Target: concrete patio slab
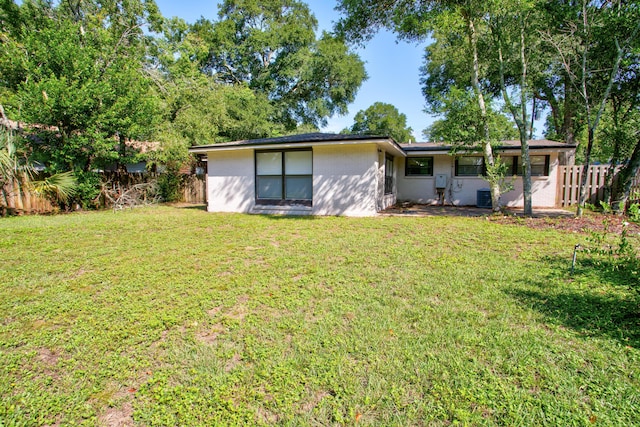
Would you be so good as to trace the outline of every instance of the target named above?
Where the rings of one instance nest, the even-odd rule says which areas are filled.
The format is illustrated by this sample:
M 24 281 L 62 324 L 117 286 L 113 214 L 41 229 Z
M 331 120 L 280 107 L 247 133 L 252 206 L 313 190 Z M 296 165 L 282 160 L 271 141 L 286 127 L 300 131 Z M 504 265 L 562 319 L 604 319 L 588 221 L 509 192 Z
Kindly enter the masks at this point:
M 411 204 L 399 204 L 380 212 L 381 215 L 434 216 L 454 216 L 475 217 L 488 216 L 494 213 L 489 209 L 472 206 L 464 206 Z M 547 217 L 551 218 L 562 217 L 574 217 L 576 212 L 558 208 L 533 208 L 533 217 Z M 504 211 L 506 215 L 523 216 L 523 208 L 506 208 Z

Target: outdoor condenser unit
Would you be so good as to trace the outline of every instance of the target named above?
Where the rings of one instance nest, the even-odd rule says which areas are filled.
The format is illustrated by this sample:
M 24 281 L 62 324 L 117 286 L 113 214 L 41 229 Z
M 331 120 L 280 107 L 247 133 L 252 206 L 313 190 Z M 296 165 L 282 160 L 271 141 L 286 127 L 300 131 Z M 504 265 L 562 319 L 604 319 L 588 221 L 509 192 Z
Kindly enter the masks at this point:
M 477 207 L 482 208 L 492 208 L 492 204 L 491 195 L 490 189 L 486 188 L 481 189 L 477 190 Z

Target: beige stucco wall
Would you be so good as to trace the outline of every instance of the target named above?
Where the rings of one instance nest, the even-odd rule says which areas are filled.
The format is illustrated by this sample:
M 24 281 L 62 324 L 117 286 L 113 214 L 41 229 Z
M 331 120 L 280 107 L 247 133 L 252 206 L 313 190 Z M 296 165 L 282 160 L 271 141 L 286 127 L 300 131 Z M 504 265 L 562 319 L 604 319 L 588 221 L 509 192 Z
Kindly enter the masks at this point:
M 445 191 L 445 203 L 464 206 L 477 204 L 477 190 L 488 188 L 488 182 L 479 177 L 456 177 L 454 156 L 447 155 L 434 155 L 434 176 L 422 177 L 405 176 L 405 164 L 403 160 L 398 170 L 398 177 L 397 181 L 398 193 L 397 200 L 402 201 L 410 201 L 428 204 L 436 204 L 438 200 L 435 185 L 435 177 L 438 173 L 447 175 L 447 187 Z M 549 151 L 536 151 L 534 155 L 550 155 L 549 176 L 541 177 L 532 177 L 532 203 L 534 207 L 554 207 L 556 203 L 558 160 L 558 153 Z M 501 200 L 503 205 L 511 207 L 523 207 L 522 188 L 522 177 L 512 177 L 514 189 L 502 195 Z
M 378 186 L 377 171 L 379 166 L 377 148 L 376 144 L 364 144 L 362 145 L 341 145 L 317 146 L 313 148 L 313 205 L 312 214 L 319 215 L 369 216 L 377 214 L 378 197 Z
M 253 150 L 238 150 L 236 151 L 216 151 L 207 153 L 207 170 L 208 212 L 250 212 L 254 205 L 255 198 L 254 157 Z
M 241 212 L 328 215 L 365 216 L 376 215 L 378 211 L 395 203 L 396 194 L 384 195 L 384 151 L 378 152 L 377 144 L 313 146 L 313 198 L 312 207 L 268 207 L 255 205 L 255 165 L 254 150 L 247 149 L 243 150 L 213 151 L 207 153 L 208 161 L 208 212 Z M 395 157 L 395 171 L 396 177 L 403 158 Z

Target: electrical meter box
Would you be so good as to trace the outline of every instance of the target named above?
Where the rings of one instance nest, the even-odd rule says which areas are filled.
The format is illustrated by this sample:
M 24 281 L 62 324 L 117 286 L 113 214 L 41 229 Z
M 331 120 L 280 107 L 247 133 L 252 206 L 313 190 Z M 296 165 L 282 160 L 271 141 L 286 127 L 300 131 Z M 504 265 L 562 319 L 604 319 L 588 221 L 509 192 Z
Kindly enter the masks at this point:
M 447 184 L 447 175 L 443 174 L 437 174 L 435 178 L 435 183 L 436 189 L 442 189 L 446 188 Z

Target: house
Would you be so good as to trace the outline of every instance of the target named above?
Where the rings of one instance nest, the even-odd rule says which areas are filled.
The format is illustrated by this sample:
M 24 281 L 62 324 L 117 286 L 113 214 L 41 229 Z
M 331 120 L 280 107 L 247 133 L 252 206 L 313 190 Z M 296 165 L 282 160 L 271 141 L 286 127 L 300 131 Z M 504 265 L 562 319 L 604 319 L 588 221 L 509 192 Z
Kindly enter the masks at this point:
M 488 192 L 488 182 L 482 178 L 486 171 L 482 154 L 478 152 L 470 152 L 458 151 L 456 155 L 452 155 L 452 146 L 436 143 L 401 144 L 406 155 L 404 164 L 400 164 L 397 194 L 398 200 L 429 204 L 444 203 L 462 206 L 479 205 L 479 192 Z M 545 140 L 530 140 L 529 145 L 532 179 L 532 204 L 534 208 L 548 208 L 557 206 L 558 176 L 558 165 L 573 165 L 576 146 L 560 142 Z M 524 206 L 522 186 L 521 148 L 520 141 L 502 141 L 494 150 L 507 165 L 509 171 L 505 180 L 513 189 L 501 195 L 501 204 L 510 207 L 520 207 Z
M 478 196 L 488 184 L 482 177 L 484 169 L 482 157 L 475 153 L 459 153 L 451 156 L 451 147 L 430 143 L 399 144 L 389 137 L 375 136 L 313 133 L 308 134 L 250 140 L 192 147 L 190 152 L 207 156 L 207 195 L 208 211 L 316 215 L 372 216 L 400 201 L 433 204 L 444 202 L 457 205 L 477 205 Z M 558 164 L 571 161 L 576 146 L 550 141 L 530 141 L 533 170 L 533 207 L 555 207 Z M 521 180 L 517 175 L 519 160 L 519 143 L 508 141 L 498 148 L 504 161 L 510 164 L 513 172 L 514 190 L 503 195 L 503 203 L 512 206 L 522 206 Z

